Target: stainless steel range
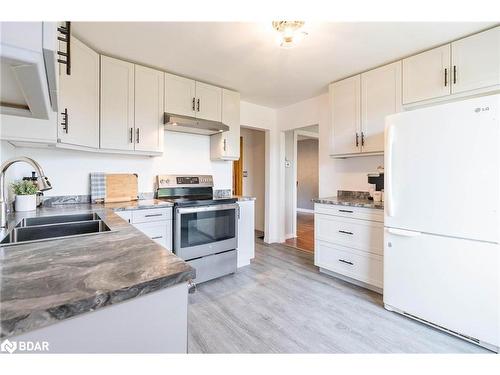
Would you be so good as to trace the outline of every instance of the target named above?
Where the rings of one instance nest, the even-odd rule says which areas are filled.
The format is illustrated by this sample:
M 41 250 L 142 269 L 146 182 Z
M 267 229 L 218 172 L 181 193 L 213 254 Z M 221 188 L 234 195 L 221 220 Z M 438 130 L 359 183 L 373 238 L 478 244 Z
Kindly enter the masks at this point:
M 190 176 L 184 175 L 157 175 L 157 199 L 171 201 L 174 205 L 173 235 L 174 253 L 186 261 L 196 269 L 196 282 L 199 283 L 235 272 L 237 267 L 237 240 L 239 208 L 235 198 L 227 198 L 219 199 L 213 197 L 213 178 L 209 175 Z

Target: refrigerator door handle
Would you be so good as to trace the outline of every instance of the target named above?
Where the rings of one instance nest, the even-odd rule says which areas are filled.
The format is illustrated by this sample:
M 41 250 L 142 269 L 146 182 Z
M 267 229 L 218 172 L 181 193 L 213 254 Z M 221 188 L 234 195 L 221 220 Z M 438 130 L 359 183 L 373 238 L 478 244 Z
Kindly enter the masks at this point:
M 386 138 L 385 153 L 386 157 L 385 164 L 385 177 L 386 181 L 385 186 L 385 196 L 386 216 L 390 217 L 394 216 L 394 206 L 392 194 L 392 177 L 393 141 L 394 133 L 393 126 L 389 125 L 386 129 Z
M 396 235 L 407 237 L 416 237 L 421 235 L 422 234 L 421 232 L 404 230 L 400 229 L 391 228 L 387 228 L 387 232 L 391 234 Z

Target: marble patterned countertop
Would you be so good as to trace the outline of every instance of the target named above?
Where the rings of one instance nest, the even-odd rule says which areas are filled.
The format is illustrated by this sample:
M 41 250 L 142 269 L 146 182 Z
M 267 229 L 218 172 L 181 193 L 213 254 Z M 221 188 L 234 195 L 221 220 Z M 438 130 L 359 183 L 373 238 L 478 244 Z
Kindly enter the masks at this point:
M 103 233 L 6 246 L 0 246 L 0 338 L 13 336 L 52 324 L 56 322 L 184 282 L 195 277 L 195 270 L 185 262 L 159 245 L 114 213 L 115 210 L 124 210 L 170 206 L 166 202 L 155 200 L 145 200 L 135 202 L 104 204 L 69 204 L 40 208 L 33 212 L 8 214 L 9 228 L 14 226 L 24 217 L 42 216 L 94 212 L 110 227 L 111 231 Z M 4 237 L 7 231 L 1 230 L 0 238 Z
M 340 190 L 337 192 L 337 196 L 331 197 L 319 198 L 313 199 L 314 203 L 326 204 L 346 206 L 357 207 L 369 208 L 374 209 L 384 209 L 384 202 L 376 202 L 368 199 L 369 193 L 365 192 L 347 191 Z

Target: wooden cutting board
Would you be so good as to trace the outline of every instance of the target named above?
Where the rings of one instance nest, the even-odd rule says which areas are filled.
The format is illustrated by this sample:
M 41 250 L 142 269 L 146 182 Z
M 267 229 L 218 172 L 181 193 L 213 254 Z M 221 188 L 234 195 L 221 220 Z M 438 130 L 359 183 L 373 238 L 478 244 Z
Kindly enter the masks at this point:
M 106 193 L 104 201 L 109 203 L 116 202 L 122 202 L 136 200 L 138 199 L 138 176 L 135 174 L 106 174 L 105 178 L 106 180 Z

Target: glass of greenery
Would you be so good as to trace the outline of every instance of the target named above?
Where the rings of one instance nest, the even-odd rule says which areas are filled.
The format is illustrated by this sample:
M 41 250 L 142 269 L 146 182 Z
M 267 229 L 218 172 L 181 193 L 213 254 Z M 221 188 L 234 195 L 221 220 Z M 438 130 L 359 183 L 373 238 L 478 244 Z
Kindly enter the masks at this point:
M 15 211 L 31 211 L 36 209 L 36 196 L 38 189 L 37 185 L 33 181 L 27 180 L 15 181 L 11 186 L 15 194 Z

